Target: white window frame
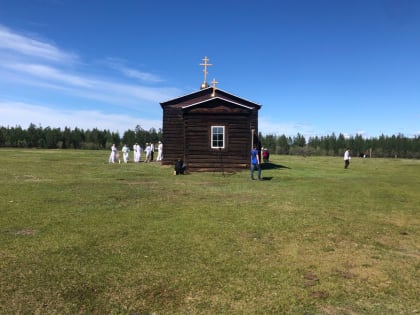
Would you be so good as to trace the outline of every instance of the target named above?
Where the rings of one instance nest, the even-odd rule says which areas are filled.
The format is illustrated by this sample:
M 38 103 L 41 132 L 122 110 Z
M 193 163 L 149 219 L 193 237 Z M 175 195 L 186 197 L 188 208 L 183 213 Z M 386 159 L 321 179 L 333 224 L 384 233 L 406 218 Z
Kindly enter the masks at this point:
M 226 140 L 225 126 L 215 125 L 216 126 L 211 126 L 211 138 L 210 140 L 212 149 L 224 149 Z M 219 135 L 221 134 L 222 136 L 222 146 L 215 146 L 214 143 L 214 135 Z M 215 133 L 216 129 L 219 130 L 220 128 L 222 129 L 222 133 Z M 220 142 L 220 138 L 215 141 Z

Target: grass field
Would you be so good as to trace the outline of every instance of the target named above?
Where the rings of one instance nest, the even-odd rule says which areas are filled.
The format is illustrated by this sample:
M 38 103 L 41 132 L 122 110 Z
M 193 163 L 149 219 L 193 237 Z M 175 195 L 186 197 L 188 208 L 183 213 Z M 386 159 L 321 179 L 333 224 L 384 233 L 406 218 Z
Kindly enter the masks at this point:
M 107 164 L 108 151 L 43 150 L 23 150 L 1 149 L 0 154 L 1 175 L 0 198 L 0 314 L 350 314 L 420 314 L 420 160 L 380 159 L 352 159 L 350 169 L 344 171 L 342 157 L 319 157 L 272 156 L 272 161 L 263 168 L 264 181 L 249 181 L 249 171 L 227 174 L 217 172 L 172 176 L 172 168 L 153 163 Z

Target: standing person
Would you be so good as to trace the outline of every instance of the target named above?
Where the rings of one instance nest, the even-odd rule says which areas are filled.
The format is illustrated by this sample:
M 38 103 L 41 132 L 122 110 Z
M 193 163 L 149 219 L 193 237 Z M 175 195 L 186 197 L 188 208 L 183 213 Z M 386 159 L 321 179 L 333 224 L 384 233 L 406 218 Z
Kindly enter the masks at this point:
M 139 143 L 137 147 L 138 151 L 138 162 L 142 162 L 141 161 L 142 147 Z
M 146 143 L 145 154 L 145 160 L 146 164 L 148 162 L 150 162 L 151 152 L 151 147 L 149 143 Z
M 258 137 L 258 142 L 256 143 L 257 147 L 256 148 L 258 151 L 258 155 L 260 164 L 261 164 L 262 158 L 262 148 L 263 150 L 262 141 L 262 134 L 263 133 L 259 132 Z
M 134 147 L 133 145 L 134 157 L 134 162 L 140 162 L 141 158 L 141 146 L 137 143 L 135 143 Z
M 153 161 L 154 156 L 154 152 L 155 148 L 153 143 L 151 143 L 150 146 L 151 152 L 150 157 L 150 161 Z
M 254 172 L 255 168 L 257 168 L 258 176 L 258 180 L 261 180 L 261 165 L 256 143 L 255 145 L 254 143 L 253 149 L 251 151 L 251 172 L 250 176 L 251 180 L 254 180 Z
M 124 163 L 128 163 L 129 157 L 129 151 L 130 151 L 128 146 L 125 143 L 122 149 L 123 157 L 123 159 Z
M 346 148 L 346 150 L 344 154 L 344 160 L 345 164 L 344 167 L 346 170 L 349 166 L 351 157 L 350 154 L 350 149 L 348 148 Z
M 115 163 L 117 158 L 117 148 L 114 143 L 111 148 L 111 153 L 109 157 L 109 163 Z
M 133 146 L 133 162 L 138 162 L 138 152 L 137 154 L 138 145 L 136 142 Z
M 269 153 L 267 148 L 262 148 L 262 154 L 263 162 L 265 163 L 269 162 Z
M 161 161 L 163 157 L 163 145 L 161 141 L 159 141 L 158 144 L 158 152 L 157 161 Z

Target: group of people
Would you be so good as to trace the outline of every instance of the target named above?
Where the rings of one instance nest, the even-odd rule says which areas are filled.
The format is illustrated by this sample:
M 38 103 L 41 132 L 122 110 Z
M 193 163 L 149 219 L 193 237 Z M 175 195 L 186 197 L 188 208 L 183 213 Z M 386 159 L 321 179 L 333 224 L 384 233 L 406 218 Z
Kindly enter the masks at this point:
M 152 143 L 146 143 L 144 151 L 145 153 L 145 162 L 150 162 L 154 160 L 155 145 Z M 111 147 L 111 152 L 109 158 L 109 163 L 121 163 L 120 155 L 117 147 L 114 143 Z M 132 148 L 133 150 L 133 161 L 136 163 L 141 162 L 141 158 L 143 149 L 138 143 L 135 143 Z M 128 163 L 130 159 L 129 157 L 130 149 L 125 143 L 121 150 L 124 163 Z M 157 146 L 157 150 L 158 154 L 156 160 L 157 161 L 162 161 L 163 157 L 163 145 L 161 141 L 159 141 Z
M 251 180 L 254 180 L 254 172 L 257 171 L 257 179 L 262 181 L 261 172 L 261 153 L 264 162 L 268 162 L 269 157 L 269 153 L 267 149 L 261 148 L 258 149 L 258 145 L 254 144 L 252 149 L 250 153 L 251 159 L 251 169 L 250 176 Z M 152 162 L 154 158 L 155 147 L 153 143 L 146 143 L 144 151 L 145 153 L 145 163 Z M 121 163 L 120 157 L 117 146 L 114 143 L 111 148 L 111 153 L 109 157 L 109 163 Z M 142 148 L 137 142 L 133 146 L 133 161 L 137 163 L 141 161 L 141 156 Z M 184 173 L 185 167 L 182 160 L 177 160 L 175 164 L 175 174 L 180 174 Z M 129 159 L 129 155 L 130 149 L 125 143 L 122 149 L 123 163 L 128 163 Z M 346 148 L 344 155 L 344 167 L 346 170 L 349 166 L 351 157 L 350 156 L 350 149 Z M 156 161 L 161 161 L 163 158 L 163 145 L 160 140 L 157 147 L 158 155 Z

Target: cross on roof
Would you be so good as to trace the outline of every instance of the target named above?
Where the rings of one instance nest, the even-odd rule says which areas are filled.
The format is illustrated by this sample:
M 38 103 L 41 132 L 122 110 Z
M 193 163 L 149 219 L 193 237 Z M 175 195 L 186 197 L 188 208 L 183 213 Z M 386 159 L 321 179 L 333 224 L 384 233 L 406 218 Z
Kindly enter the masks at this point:
M 213 88 L 212 97 L 213 97 L 215 96 L 216 84 L 220 83 L 219 82 L 218 83 L 214 77 L 213 80 L 211 82 Z
M 207 68 L 208 66 L 212 66 L 213 65 L 208 63 L 209 59 L 206 55 L 202 60 L 203 60 L 204 63 L 201 63 L 200 66 L 204 66 L 203 73 L 204 71 L 204 80 L 202 86 L 202 88 L 204 88 L 208 86 L 207 81 L 206 83 L 206 78 L 208 73 Z

